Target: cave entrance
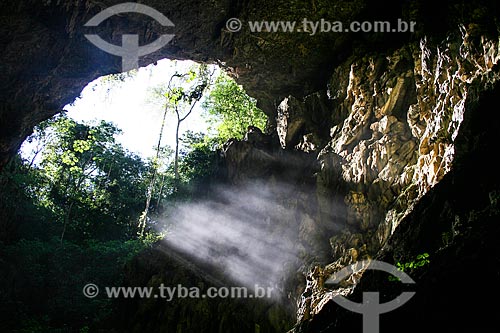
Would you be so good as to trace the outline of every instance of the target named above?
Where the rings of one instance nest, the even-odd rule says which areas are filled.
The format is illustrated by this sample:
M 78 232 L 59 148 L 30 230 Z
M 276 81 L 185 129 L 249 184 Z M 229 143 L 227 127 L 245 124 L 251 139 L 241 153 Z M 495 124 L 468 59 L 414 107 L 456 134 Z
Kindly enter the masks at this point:
M 158 144 L 163 148 L 170 147 L 172 150 L 175 145 L 177 119 L 174 110 L 166 110 L 166 94 L 169 81 L 177 75 L 192 75 L 188 80 L 193 80 L 200 65 L 192 61 L 182 61 L 163 59 L 151 65 L 127 72 L 102 76 L 86 85 L 77 99 L 63 108 L 63 114 L 79 123 L 97 123 L 101 121 L 112 123 L 121 131 L 116 135 L 117 141 L 125 148 L 138 155 L 145 160 L 153 158 Z M 208 65 L 208 70 L 212 76 L 211 81 L 203 96 L 194 106 L 192 111 L 181 124 L 179 134 L 180 138 L 187 133 L 202 133 L 207 134 L 210 130 L 209 122 L 214 122 L 206 114 L 203 107 L 205 99 L 217 78 L 222 73 L 220 68 L 216 65 Z M 24 142 L 20 152 L 26 159 L 33 159 L 39 148 L 39 143 L 31 137 Z M 174 89 L 189 89 L 189 82 L 183 85 L 181 81 Z M 164 129 L 161 128 L 163 116 L 165 116 Z M 163 134 L 160 143 L 158 142 L 161 129 Z
M 31 184 L 36 194 L 34 198 L 38 205 L 45 201 L 69 215 L 75 214 L 74 206 L 86 206 L 80 199 L 98 200 L 99 191 L 110 197 L 123 188 L 127 182 L 137 182 L 127 188 L 134 190 L 127 195 L 134 196 L 134 213 L 128 217 L 130 223 L 139 223 L 139 230 L 130 233 L 137 233 L 142 237 L 154 226 L 156 232 L 165 227 L 157 225 L 154 217 L 165 213 L 165 207 L 177 194 L 186 191 L 182 187 L 191 182 L 202 170 L 201 162 L 210 163 L 217 148 L 214 138 L 215 126 L 220 122 L 215 114 L 210 112 L 212 96 L 220 86 L 219 82 L 225 75 L 217 65 L 164 59 L 147 66 L 129 71 L 100 77 L 86 85 L 78 98 L 64 107 L 62 112 L 36 126 L 33 133 L 22 144 L 17 161 L 30 172 L 38 172 L 46 180 L 39 185 Z M 67 235 L 68 218 L 61 217 L 61 243 Z M 75 229 L 70 238 L 81 238 Z M 127 205 L 126 201 L 118 205 Z
M 110 304 L 88 302 L 81 290 L 89 281 L 104 286 L 118 285 L 124 273 L 122 266 L 144 250 L 151 250 L 168 231 L 172 239 L 174 226 L 183 244 L 192 239 L 209 256 L 196 258 L 200 263 L 221 266 L 231 264 L 227 277 L 249 285 L 255 282 L 255 276 L 264 276 L 256 282 L 273 285 L 279 275 L 273 268 L 266 274 L 254 274 L 262 269 L 278 267 L 284 255 L 273 255 L 275 262 L 263 261 L 252 270 L 248 268 L 259 258 L 269 258 L 270 247 L 256 246 L 248 240 L 262 240 L 261 234 L 270 221 L 255 213 L 249 223 L 232 223 L 235 215 L 240 222 L 248 218 L 248 212 L 272 203 L 264 194 L 269 192 L 257 187 L 253 193 L 233 191 L 228 193 L 230 199 L 239 198 L 226 213 L 219 205 L 216 210 L 197 208 L 193 203 L 213 196 L 210 186 L 213 179 L 217 180 L 218 166 L 223 164 L 220 154 L 222 145 L 230 136 L 241 140 L 249 125 L 263 128 L 268 118 L 238 84 L 215 65 L 206 66 L 193 62 L 162 60 L 156 64 L 130 72 L 101 77 L 88 84 L 74 102 L 65 106 L 63 112 L 37 125 L 20 150 L 0 175 L 0 184 L 4 194 L 0 209 L 0 252 L 10 254 L 8 266 L 15 267 L 15 273 L 27 277 L 10 295 L 23 293 L 26 297 L 7 299 L 5 303 L 10 310 L 21 303 L 22 310 L 30 320 L 18 320 L 17 313 L 4 311 L 12 320 L 11 328 L 33 322 L 34 327 L 56 327 L 62 323 L 69 323 L 79 330 L 86 327 L 88 319 L 98 313 L 111 313 Z M 68 313 L 60 310 L 72 308 L 68 301 L 77 299 L 83 311 Z M 199 254 L 198 247 L 182 249 L 192 257 Z M 185 210 L 195 215 L 184 215 L 185 228 L 178 222 Z M 224 225 L 213 224 L 210 231 L 206 222 L 221 221 L 224 217 Z M 258 244 L 276 244 L 275 240 L 266 238 Z M 247 238 L 235 238 L 235 234 L 244 234 Z M 100 318 L 91 324 L 101 326 Z M 248 255 L 243 251 L 248 248 L 254 250 Z M 293 321 L 285 314 L 287 324 Z M 10 281 L 1 285 L 11 286 Z M 183 119 L 180 128 L 176 126 Z
M 133 202 L 134 207 L 127 218 L 130 224 L 130 232 L 144 236 L 149 228 L 155 231 L 166 229 L 159 221 L 176 202 L 177 198 L 192 195 L 194 187 L 208 192 L 201 184 L 216 170 L 222 146 L 230 138 L 243 139 L 249 125 L 264 128 L 268 117 L 256 106 L 257 101 L 247 95 L 245 91 L 217 65 L 164 59 L 154 64 L 135 70 L 101 77 L 89 83 L 75 101 L 65 106 L 63 112 L 38 125 L 22 145 L 13 172 L 17 172 L 16 168 L 26 168 L 28 173 L 36 172 L 43 178 L 42 182 L 30 184 L 36 204 L 45 205 L 65 213 L 59 218 L 62 230 L 60 237 L 62 241 L 67 235 L 68 215 L 74 214 L 75 201 L 83 208 L 86 201 L 98 200 L 100 195 L 112 197 L 125 188 L 132 191 L 126 195 L 135 199 L 117 203 L 125 206 Z M 135 230 L 133 224 L 138 222 L 139 228 Z M 108 206 L 104 212 L 113 212 Z M 74 230 L 76 238 L 80 231 Z

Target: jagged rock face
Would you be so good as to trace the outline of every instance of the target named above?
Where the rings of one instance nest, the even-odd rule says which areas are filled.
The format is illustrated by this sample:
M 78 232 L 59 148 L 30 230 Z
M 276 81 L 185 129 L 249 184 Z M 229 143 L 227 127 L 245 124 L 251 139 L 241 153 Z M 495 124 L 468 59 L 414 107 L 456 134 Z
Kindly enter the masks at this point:
M 479 51 L 472 50 L 469 34 L 464 30 L 461 37 L 454 41 L 445 42 L 431 50 L 423 40 L 419 47 L 411 46 L 398 50 L 384 59 L 368 57 L 350 64 L 349 80 L 346 88 L 330 85 L 333 94 L 343 99 L 341 107 L 347 109 L 348 116 L 344 122 L 333 127 L 331 131 L 332 140 L 319 155 L 319 160 L 331 158 L 331 154 L 338 155 L 342 162 L 342 180 L 356 185 L 346 197 L 346 202 L 352 212 L 347 222 L 365 230 L 370 226 L 378 225 L 381 214 L 385 222 L 380 232 L 380 242 L 384 241 L 398 223 L 398 217 L 404 216 L 406 210 L 449 171 L 454 155 L 454 142 L 463 118 L 469 85 L 473 81 L 496 80 L 496 74 L 490 70 L 498 60 L 498 43 L 485 40 L 479 45 Z M 400 206 L 388 211 L 388 205 L 393 204 L 396 197 Z M 322 172 L 331 172 L 326 167 Z M 340 68 L 335 76 L 340 75 Z
M 497 39 L 490 40 L 484 37 L 474 41 L 466 28 L 461 30 L 433 48 L 423 39 L 419 45 L 411 45 L 398 50 L 386 57 L 367 57 L 349 62 L 338 68 L 332 80 L 338 85 L 330 85 L 329 95 L 334 97 L 333 106 L 342 109 L 333 113 L 348 114 L 344 121 L 332 127 L 331 140 L 318 156 L 322 168 L 318 175 L 318 187 L 322 217 L 331 218 L 338 203 L 336 196 L 342 195 L 346 208 L 345 219 L 347 228 L 330 239 L 334 262 L 324 268 L 313 269 L 308 277 L 305 296 L 299 307 L 299 321 L 305 322 L 320 312 L 330 298 L 339 293 L 349 293 L 351 289 L 325 290 L 322 282 L 335 271 L 358 260 L 370 258 L 385 244 L 403 218 L 413 210 L 416 203 L 451 170 L 456 153 L 456 143 L 468 106 L 479 100 L 479 92 L 493 86 L 498 80 L 499 43 Z M 346 75 L 343 83 L 340 75 Z
M 423 39 L 419 45 L 413 44 L 397 50 L 389 55 L 351 59 L 337 68 L 332 76 L 327 93 L 330 98 L 328 106 L 331 116 L 346 115 L 342 121 L 331 120 L 330 141 L 325 145 L 318 139 L 308 144 L 313 136 L 322 131 L 306 119 L 319 112 L 307 108 L 306 104 L 290 98 L 285 99 L 278 108 L 278 131 L 282 146 L 303 148 L 308 152 L 314 147 L 325 147 L 317 150 L 321 170 L 317 176 L 322 211 L 326 218 L 333 215 L 328 191 L 335 195 L 344 192 L 344 201 L 347 207 L 346 223 L 355 229 L 363 231 L 379 226 L 383 221 L 378 233 L 380 245 L 386 240 L 408 208 L 434 185 L 450 170 L 454 155 L 454 144 L 464 115 L 467 98 L 474 99 L 474 91 L 470 92 L 470 85 L 488 86 L 497 80 L 498 72 L 492 69 L 499 59 L 498 42 L 484 39 L 477 45 L 472 44 L 470 34 L 464 29 L 449 40 L 431 49 Z M 396 202 L 396 208 L 387 208 Z
M 386 302 L 400 295 L 402 289 L 417 292 L 410 301 L 396 310 L 380 315 L 380 332 L 401 332 L 402 327 L 405 331 L 418 332 L 429 330 L 463 332 L 470 329 L 481 331 L 487 330 L 495 323 L 496 309 L 490 306 L 492 300 L 500 292 L 497 284 L 492 284 L 485 290 L 463 291 L 473 285 L 475 276 L 489 277 L 498 276 L 499 270 L 497 263 L 500 253 L 495 243 L 500 234 L 498 222 L 499 215 L 498 200 L 500 181 L 490 152 L 498 145 L 499 116 L 495 111 L 500 93 L 498 82 L 493 89 L 479 94 L 477 100 L 467 102 L 464 118 L 455 141 L 456 156 L 451 170 L 417 202 L 412 210 L 403 219 L 384 247 L 374 258 L 390 263 L 412 263 L 419 254 L 430 253 L 430 261 L 423 266 L 404 270 L 417 282 L 409 288 L 390 281 L 386 274 L 378 274 L 374 271 L 367 271 L 360 277 L 352 277 L 358 280 L 354 292 L 351 285 L 344 285 L 334 289 L 326 288 L 323 281 L 346 264 L 337 263 L 312 270 L 308 276 L 306 301 L 298 312 L 303 315 L 294 332 L 361 332 L 361 316 L 338 306 L 330 299 L 339 294 L 348 295 L 354 302 L 362 302 L 363 291 L 378 291 Z

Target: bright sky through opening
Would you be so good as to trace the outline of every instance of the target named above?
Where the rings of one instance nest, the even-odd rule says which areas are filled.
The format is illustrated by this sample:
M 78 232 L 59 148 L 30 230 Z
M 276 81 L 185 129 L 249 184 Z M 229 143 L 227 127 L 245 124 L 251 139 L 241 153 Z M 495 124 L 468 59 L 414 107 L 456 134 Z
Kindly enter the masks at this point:
M 174 61 L 165 59 L 160 61 L 155 65 L 151 65 L 139 69 L 135 77 L 130 78 L 113 86 L 103 83 L 102 77 L 88 84 L 83 90 L 79 98 L 73 103 L 64 107 L 70 117 L 79 122 L 97 120 L 103 120 L 112 122 L 124 132 L 116 138 L 124 147 L 144 158 L 154 156 L 154 148 L 157 144 L 163 110 L 159 102 L 154 102 L 151 93 L 151 89 L 160 85 L 167 84 L 171 76 L 177 71 L 181 73 L 187 72 L 194 63 L 190 61 Z M 203 99 L 197 105 L 192 113 L 181 125 L 181 134 L 188 130 L 195 132 L 207 132 L 207 124 L 201 115 L 202 111 L 201 104 Z M 175 134 L 176 118 L 174 112 L 168 114 L 162 144 L 175 147 Z M 218 75 L 217 71 L 214 76 Z

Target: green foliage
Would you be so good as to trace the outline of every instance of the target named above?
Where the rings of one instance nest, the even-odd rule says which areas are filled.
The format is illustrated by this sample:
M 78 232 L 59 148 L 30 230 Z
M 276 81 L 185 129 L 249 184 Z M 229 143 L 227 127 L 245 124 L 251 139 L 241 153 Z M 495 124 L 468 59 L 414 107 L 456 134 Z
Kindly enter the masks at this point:
M 106 87 L 107 92 L 106 93 L 108 98 L 113 89 L 117 88 L 124 85 L 127 81 L 136 77 L 138 73 L 138 70 L 134 69 L 127 72 L 123 72 L 114 74 L 110 74 L 106 76 L 101 77 L 97 84 Z
M 211 129 L 216 131 L 220 143 L 224 142 L 231 138 L 237 138 L 241 139 L 247 131 L 247 126 L 252 125 L 264 129 L 267 121 L 267 117 L 256 105 L 256 100 L 247 95 L 245 91 L 235 81 L 225 74 L 221 74 L 217 79 L 213 88 L 212 88 L 208 97 L 203 104 L 206 119 L 211 124 Z
M 430 257 L 429 253 L 425 252 L 416 256 L 415 259 L 405 262 L 398 262 L 396 263 L 396 267 L 401 271 L 406 272 L 428 265 L 430 262 L 429 256 Z M 390 276 L 387 278 L 391 281 L 399 281 L 399 278 L 398 278 L 394 276 Z
M 163 163 L 158 169 L 157 180 L 153 189 L 151 210 L 149 216 L 149 226 L 158 226 L 168 213 L 170 208 L 174 209 L 179 202 L 189 200 L 195 195 L 200 197 L 201 192 L 208 189 L 208 185 L 218 170 L 219 154 L 217 140 L 202 133 L 195 133 L 187 131 L 180 137 L 179 168 L 180 179 L 176 181 L 175 176 L 173 160 L 169 159 L 167 163 Z
M 210 85 L 213 73 L 210 73 L 207 65 L 203 64 L 193 66 L 191 69 L 184 73 L 177 72 L 171 76 L 167 85 L 163 84 L 153 90 L 153 95 L 155 99 L 160 101 L 164 109 L 163 114 L 163 118 L 156 148 L 156 155 L 153 160 L 149 185 L 147 191 L 145 208 L 139 218 L 138 222 L 139 228 L 138 233 L 141 237 L 147 229 L 147 224 L 150 219 L 150 210 L 154 209 L 152 202 L 155 191 L 159 188 L 156 209 L 158 213 L 162 213 L 161 204 L 163 193 L 176 194 L 179 190 L 182 184 L 181 175 L 179 171 L 180 159 L 180 128 L 181 124 L 193 111 L 197 104 L 202 98 L 206 88 Z M 171 191 L 163 191 L 168 181 L 172 180 L 170 176 L 170 172 L 165 172 L 160 176 L 161 154 L 161 145 L 167 113 L 174 111 L 176 118 L 175 145 L 173 164 L 173 183 L 168 184 Z
M 186 131 L 180 141 L 184 144 L 184 148 L 181 152 L 181 158 L 180 170 L 186 182 L 193 182 L 204 178 L 214 173 L 216 166 L 215 162 L 216 162 L 218 156 L 217 147 L 218 145 L 217 138 L 212 138 L 202 133 L 194 133 L 191 131 Z
M 441 234 L 442 238 L 442 242 L 444 246 L 448 246 L 452 243 L 454 236 L 454 232 L 451 230 L 447 231 L 446 231 Z
M 112 124 L 103 122 L 95 124 L 79 124 L 63 115 L 49 121 L 49 126 L 44 123 L 40 130 L 36 130 L 32 142 L 50 134 L 51 140 L 47 141 L 42 149 L 37 151 L 37 165 L 29 172 L 37 176 L 36 181 L 28 182 L 29 192 L 36 205 L 51 211 L 64 234 L 76 240 L 92 237 L 111 239 L 125 237 L 134 233 L 133 221 L 137 219 L 145 187 L 146 166 L 140 158 L 126 151 L 122 146 L 115 142 L 114 136 L 121 131 Z
M 183 73 L 176 72 L 169 80 L 168 83 L 163 83 L 156 87 L 151 89 L 150 93 L 152 101 L 160 104 L 163 108 L 172 112 L 189 112 L 193 103 L 200 100 L 205 90 L 211 83 L 211 73 L 207 65 L 203 64 L 195 64 L 187 72 Z
M 2 190 L 2 195 L 0 198 L 0 242 L 10 243 L 15 241 L 22 236 L 38 235 L 41 237 L 45 234 L 54 230 L 54 223 L 49 223 L 55 219 L 54 213 L 50 210 L 35 204 L 33 199 L 36 195 L 38 190 L 38 185 L 46 181 L 43 174 L 28 167 L 19 156 L 16 156 L 4 169 L 0 176 L 0 187 Z
M 85 298 L 82 293 L 82 287 L 88 283 L 94 283 L 102 288 L 106 286 L 116 286 L 122 284 L 123 265 L 148 245 L 139 240 L 120 241 L 116 240 L 103 242 L 90 240 L 82 244 L 66 241 L 61 244 L 59 238 L 55 237 L 47 241 L 22 239 L 11 245 L 0 245 L 0 251 L 7 259 L 1 264 L 8 269 L 9 275 L 3 277 L 0 287 L 0 310 L 5 319 L 10 317 L 10 321 L 3 323 L 4 327 L 14 327 L 18 330 L 27 332 L 52 331 L 58 329 L 65 329 L 69 331 L 95 325 L 107 319 L 110 315 L 113 307 L 112 300 L 102 297 L 91 299 Z
M 226 76 L 220 76 L 205 105 L 207 117 L 219 132 L 214 137 L 188 131 L 181 137 L 178 132 L 176 150 L 161 146 L 160 136 L 156 158 L 145 161 L 125 149 L 115 141 L 115 136 L 121 132 L 115 125 L 103 121 L 94 123 L 78 123 L 63 114 L 40 124 L 26 141 L 30 150 L 12 160 L 0 176 L 2 195 L 0 199 L 0 265 L 4 268 L 0 275 L 0 313 L 11 320 L 0 322 L 0 331 L 32 332 L 37 331 L 91 331 L 100 322 L 106 321 L 113 310 L 112 301 L 102 298 L 88 299 L 82 296 L 82 287 L 89 282 L 103 287 L 120 285 L 124 266 L 131 258 L 163 237 L 152 230 L 168 218 L 169 208 L 206 192 L 219 167 L 219 144 L 231 137 L 244 135 L 248 124 L 264 128 L 267 117 L 255 106 L 255 101 L 246 95 L 240 86 Z M 182 74 L 175 74 L 166 90 L 157 90 L 167 112 L 177 114 L 178 125 L 188 116 L 211 82 L 212 75 L 204 65 Z M 141 237 L 137 237 L 138 219 L 144 212 L 144 201 L 147 196 L 152 214 L 146 215 L 147 227 Z M 106 78 L 110 84 L 119 84 L 127 79 L 127 75 Z
M 127 80 L 133 78 L 137 75 L 138 71 L 137 69 L 134 69 L 127 72 L 122 72 L 114 74 L 110 74 L 101 78 L 101 81 L 105 83 L 125 82 Z
M 396 263 L 397 268 L 402 271 L 407 271 L 407 270 L 416 268 L 424 266 L 430 263 L 429 257 L 429 253 L 424 253 L 417 255 L 415 259 L 408 262 L 402 263 L 400 262 Z
M 136 219 L 141 210 L 146 187 L 147 165 L 138 157 L 132 154 L 116 143 L 114 137 L 119 131 L 113 124 L 102 122 L 94 124 L 80 124 L 62 115 L 40 124 L 26 143 L 33 149 L 25 154 L 26 160 L 17 155 L 0 175 L 0 183 L 3 194 L 0 200 L 0 265 L 4 268 L 0 274 L 0 312 L 7 321 L 0 321 L 0 331 L 16 330 L 21 332 L 50 331 L 89 331 L 92 326 L 107 319 L 112 310 L 111 300 L 101 298 L 87 299 L 81 293 L 83 286 L 90 282 L 103 286 L 120 285 L 124 264 L 139 252 L 158 240 L 160 235 L 148 233 L 141 239 L 135 239 Z M 65 237 L 61 237 L 61 230 L 66 230 Z

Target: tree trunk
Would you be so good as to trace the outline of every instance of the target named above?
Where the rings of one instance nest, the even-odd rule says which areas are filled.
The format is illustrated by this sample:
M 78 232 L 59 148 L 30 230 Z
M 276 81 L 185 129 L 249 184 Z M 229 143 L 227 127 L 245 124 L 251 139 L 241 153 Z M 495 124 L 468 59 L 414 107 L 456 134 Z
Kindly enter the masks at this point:
M 153 194 L 154 186 L 156 182 L 156 178 L 158 170 L 158 164 L 160 157 L 160 151 L 162 138 L 165 125 L 168 108 L 165 106 L 161 127 L 159 134 L 157 146 L 156 156 L 153 162 L 153 173 L 148 188 L 145 208 L 139 219 L 138 228 L 139 229 L 138 233 L 141 238 L 144 234 L 144 233 L 149 212 L 151 202 Z
M 69 223 L 73 206 L 74 205 L 74 201 L 72 201 L 69 206 L 66 212 L 64 219 L 63 228 L 60 239 L 60 243 L 62 246 L 67 226 Z
M 177 192 L 179 184 L 179 177 L 178 163 L 179 155 L 179 131 L 182 120 L 180 119 L 178 110 L 176 108 L 177 118 L 176 133 L 175 140 L 176 144 L 175 148 L 174 167 L 174 176 L 175 174 L 174 183 L 174 191 Z
M 158 196 L 157 205 L 158 209 L 160 207 L 163 191 L 165 183 L 165 174 L 162 175 L 162 180 L 161 180 L 159 192 Z

